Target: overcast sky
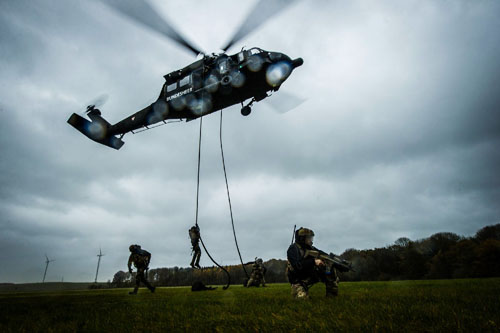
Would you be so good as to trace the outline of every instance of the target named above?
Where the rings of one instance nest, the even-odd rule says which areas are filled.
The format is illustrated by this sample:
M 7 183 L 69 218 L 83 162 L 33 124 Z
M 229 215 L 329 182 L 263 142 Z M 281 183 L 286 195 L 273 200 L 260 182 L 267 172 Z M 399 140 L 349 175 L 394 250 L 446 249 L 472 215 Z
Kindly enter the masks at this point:
M 315 230 L 315 246 L 340 254 L 347 248 L 362 249 L 387 246 L 402 236 L 415 240 L 444 230 L 471 237 L 479 228 L 500 222 L 500 19 L 500 1 L 306 1 L 296 2 L 235 45 L 232 51 L 254 46 L 305 59 L 302 67 L 296 69 L 281 89 L 307 101 L 286 114 L 274 113 L 268 103 L 256 103 L 250 116 L 242 117 L 238 106 L 224 110 L 223 134 L 226 162 L 237 235 L 243 260 L 285 258 L 294 224 Z M 104 254 L 98 280 L 107 281 L 119 270 L 126 270 L 129 244 L 138 243 L 153 254 L 151 267 L 188 266 L 191 252 L 187 229 L 194 223 L 195 210 L 198 121 L 171 124 L 139 134 L 124 136 L 125 145 L 118 152 L 89 140 L 66 123 L 72 112 L 81 112 L 90 101 L 104 93 L 111 97 L 100 111 L 112 124 L 155 101 L 164 81 L 163 76 L 194 61 L 193 55 L 156 33 L 134 23 L 96 1 L 21 1 L 1 0 L 0 13 L 0 282 L 39 282 L 43 277 L 45 254 L 56 261 L 50 264 L 46 281 L 93 281 L 100 246 Z M 204 118 L 199 222 L 206 245 L 221 265 L 239 263 L 233 239 L 218 141 L 219 111 Z M 157 1 L 151 1 L 162 17 L 167 17 L 188 40 L 207 52 L 217 51 L 230 37 L 257 1 Z M 205 253 L 200 264 L 211 265 Z M 269 98 L 279 103 L 280 92 Z

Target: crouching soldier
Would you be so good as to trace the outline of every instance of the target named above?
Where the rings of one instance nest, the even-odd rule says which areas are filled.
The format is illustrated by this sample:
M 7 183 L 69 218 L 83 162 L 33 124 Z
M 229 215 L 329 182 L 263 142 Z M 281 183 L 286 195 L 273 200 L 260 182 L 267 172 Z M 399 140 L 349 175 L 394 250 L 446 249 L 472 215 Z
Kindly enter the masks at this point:
M 334 266 L 328 267 L 323 260 L 312 257 L 308 255 L 308 250 L 319 251 L 311 245 L 313 245 L 314 232 L 306 228 L 299 228 L 295 234 L 295 242 L 288 247 L 287 256 L 288 259 L 287 272 L 288 279 L 291 284 L 291 292 L 293 297 L 306 299 L 309 297 L 308 292 L 309 288 L 314 284 L 320 281 L 326 284 L 326 297 L 338 296 L 338 278 Z
M 246 265 L 252 264 L 252 271 L 249 279 L 247 282 L 246 287 L 253 287 L 251 286 L 259 287 L 261 283 L 264 288 L 265 286 L 265 280 L 264 276 L 267 270 L 264 266 L 263 264 L 263 260 L 260 258 L 255 258 L 255 260 L 256 261 L 247 263 Z
M 194 226 L 189 229 L 189 236 L 191 241 L 192 247 L 192 255 L 193 253 L 192 260 L 190 266 L 193 268 L 201 268 L 199 264 L 201 256 L 201 250 L 199 245 L 200 237 L 200 230 L 198 226 L 198 225 Z
M 129 257 L 128 264 L 128 270 L 132 275 L 132 270 L 131 266 L 133 263 L 137 270 L 135 280 L 135 287 L 133 291 L 128 293 L 132 295 L 137 294 L 140 282 L 143 282 L 146 287 L 153 293 L 155 292 L 155 288 L 148 282 L 145 276 L 145 272 L 149 267 L 151 255 L 148 251 L 141 249 L 141 245 L 130 245 L 129 249 L 131 253 Z

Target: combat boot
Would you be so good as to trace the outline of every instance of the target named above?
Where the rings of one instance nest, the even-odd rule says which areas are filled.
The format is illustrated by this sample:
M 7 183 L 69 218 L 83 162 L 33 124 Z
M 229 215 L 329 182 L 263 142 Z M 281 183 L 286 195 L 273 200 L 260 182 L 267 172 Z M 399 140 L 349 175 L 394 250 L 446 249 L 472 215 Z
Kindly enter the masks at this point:
M 292 284 L 291 287 L 291 292 L 292 296 L 296 299 L 308 299 L 309 297 L 307 289 L 302 285 L 300 283 L 298 284 Z
M 129 295 L 136 295 L 138 291 L 138 287 L 135 287 L 133 291 L 129 292 Z

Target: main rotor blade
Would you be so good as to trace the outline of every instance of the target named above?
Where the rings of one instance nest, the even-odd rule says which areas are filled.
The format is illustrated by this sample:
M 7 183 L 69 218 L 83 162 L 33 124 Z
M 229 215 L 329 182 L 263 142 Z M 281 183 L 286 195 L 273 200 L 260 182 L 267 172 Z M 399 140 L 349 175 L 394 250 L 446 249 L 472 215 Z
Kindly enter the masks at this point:
M 234 35 L 230 41 L 222 50 L 227 51 L 231 46 L 254 30 L 264 23 L 267 20 L 274 15 L 285 9 L 289 5 L 297 0 L 259 0 L 258 2 L 249 14 L 239 29 Z
M 203 53 L 188 42 L 177 32 L 167 20 L 159 16 L 152 6 L 143 0 L 101 0 L 102 3 L 143 25 L 153 30 L 174 41 L 180 45 L 188 49 L 196 55 Z
M 278 113 L 285 113 L 292 110 L 296 108 L 306 101 L 305 99 L 289 93 L 280 89 L 281 90 L 270 96 L 263 101 L 274 110 Z

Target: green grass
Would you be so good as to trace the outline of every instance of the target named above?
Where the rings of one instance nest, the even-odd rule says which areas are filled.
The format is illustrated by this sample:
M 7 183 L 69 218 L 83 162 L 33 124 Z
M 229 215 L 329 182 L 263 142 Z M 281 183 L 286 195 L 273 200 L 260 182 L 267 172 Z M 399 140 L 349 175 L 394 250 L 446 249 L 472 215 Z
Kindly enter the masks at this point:
M 215 291 L 192 293 L 189 288 L 158 288 L 154 295 L 142 288 L 137 296 L 128 296 L 129 289 L 121 289 L 0 294 L 0 332 L 67 331 L 99 331 L 112 332 L 135 331 L 270 331 L 274 332 L 333 331 L 410 331 L 414 332 L 433 331 L 500 331 L 500 279 L 469 279 L 459 280 L 376 282 L 340 283 L 340 296 L 333 299 L 326 299 L 324 285 L 316 285 L 311 290 L 311 300 L 299 301 L 291 299 L 289 284 L 270 285 L 266 288 L 245 288 L 233 286 L 225 292 L 219 288 Z

